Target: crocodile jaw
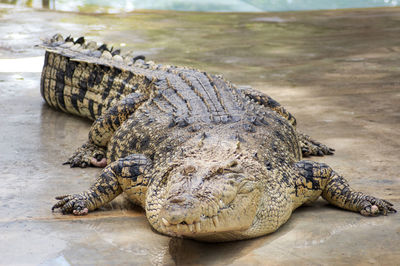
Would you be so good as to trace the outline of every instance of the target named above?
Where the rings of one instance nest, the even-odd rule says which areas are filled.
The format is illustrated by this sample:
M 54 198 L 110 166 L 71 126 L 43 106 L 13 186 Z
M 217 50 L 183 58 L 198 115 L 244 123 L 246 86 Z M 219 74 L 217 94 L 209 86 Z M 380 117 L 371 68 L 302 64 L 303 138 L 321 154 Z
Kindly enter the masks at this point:
M 198 200 L 199 197 L 194 197 L 191 204 L 184 206 L 177 205 L 173 208 L 168 204 L 167 197 L 160 195 L 157 198 L 153 195 L 147 195 L 148 199 L 151 198 L 154 200 L 146 201 L 146 214 L 149 222 L 154 229 L 163 234 L 176 237 L 184 237 L 196 239 L 204 241 L 228 241 L 235 239 L 246 238 L 244 234 L 246 231 L 251 230 L 252 225 L 256 220 L 256 212 L 257 214 L 261 194 L 259 189 L 255 189 L 249 192 L 243 193 L 236 192 L 232 197 L 232 201 L 224 203 L 219 197 L 214 200 Z M 172 218 L 173 214 L 171 212 L 179 213 L 185 219 L 175 220 Z M 150 186 L 149 191 L 153 190 Z M 193 198 L 192 195 L 188 196 Z
M 230 240 L 227 236 L 239 235 L 251 227 L 257 211 L 257 205 L 253 204 L 257 199 L 259 195 L 258 191 L 253 191 L 255 192 L 244 194 L 238 194 L 233 202 L 226 206 L 218 210 L 218 214 L 214 215 L 201 214 L 191 225 L 185 222 L 174 224 L 169 223 L 163 216 L 161 211 L 158 221 L 159 228 L 156 229 L 161 233 L 172 236 L 181 237 L 181 236 L 191 238 L 205 240 L 212 238 L 214 242 L 217 238 L 219 241 Z

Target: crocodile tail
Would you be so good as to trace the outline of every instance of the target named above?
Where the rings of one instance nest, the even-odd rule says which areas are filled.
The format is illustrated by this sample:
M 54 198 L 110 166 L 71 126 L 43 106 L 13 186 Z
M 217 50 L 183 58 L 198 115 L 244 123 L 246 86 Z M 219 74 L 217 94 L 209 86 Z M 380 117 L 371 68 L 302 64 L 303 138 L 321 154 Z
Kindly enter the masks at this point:
M 126 57 L 124 58 L 119 55 L 119 50 L 114 51 L 105 45 L 97 46 L 96 42 L 88 42 L 82 37 L 74 41 L 72 37 L 63 38 L 60 34 L 56 34 L 50 40 L 45 40 L 41 46 L 46 49 L 45 57 L 40 86 L 42 96 L 47 103 L 52 107 L 62 111 L 94 120 L 102 114 L 111 106 L 127 95 L 135 91 L 136 87 L 133 78 L 134 74 L 125 68 L 133 63 L 132 59 Z

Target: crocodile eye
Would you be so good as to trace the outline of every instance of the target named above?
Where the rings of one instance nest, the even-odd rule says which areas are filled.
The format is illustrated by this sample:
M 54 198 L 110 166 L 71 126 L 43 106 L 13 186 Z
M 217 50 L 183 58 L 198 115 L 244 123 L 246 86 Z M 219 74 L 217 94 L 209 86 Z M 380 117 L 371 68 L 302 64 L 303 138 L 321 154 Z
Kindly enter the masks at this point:
M 224 172 L 224 168 L 222 167 L 213 167 L 212 169 L 211 167 L 210 174 L 211 175 L 223 174 Z
M 196 168 L 192 165 L 188 165 L 190 166 L 186 166 L 182 171 L 183 176 L 184 175 L 188 175 L 193 173 L 196 172 Z
M 232 167 L 236 167 L 238 164 L 237 160 L 234 160 L 230 162 L 227 166 L 228 168 Z
M 227 164 L 226 168 L 224 168 L 224 172 L 227 173 L 243 173 L 243 169 L 239 166 L 239 164 L 237 160 L 235 160 L 231 161 L 231 162 Z

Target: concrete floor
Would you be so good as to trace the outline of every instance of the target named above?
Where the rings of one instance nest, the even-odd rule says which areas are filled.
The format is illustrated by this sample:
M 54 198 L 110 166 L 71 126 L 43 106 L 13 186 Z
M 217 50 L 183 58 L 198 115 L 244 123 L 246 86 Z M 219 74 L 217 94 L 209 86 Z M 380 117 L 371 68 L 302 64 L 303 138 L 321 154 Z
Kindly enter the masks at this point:
M 400 9 L 396 8 L 317 12 L 242 14 L 218 14 L 159 12 L 149 12 L 120 15 L 90 15 L 11 9 L 0 6 L 0 132 L 0 174 L 2 182 L 0 189 L 0 265 L 108 265 L 112 264 L 153 265 L 346 265 L 400 265 L 400 214 L 393 214 L 386 217 L 368 218 L 332 207 L 322 200 L 312 205 L 296 210 L 289 222 L 276 233 L 253 240 L 219 244 L 208 244 L 182 239 L 175 239 L 160 235 L 152 231 L 142 211 L 121 197 L 106 207 L 84 217 L 64 216 L 50 211 L 56 195 L 81 191 L 89 185 L 99 172 L 99 169 L 74 169 L 60 165 L 86 138 L 90 122 L 52 110 L 45 105 L 39 94 L 40 62 L 28 67 L 24 62 L 38 62 L 33 57 L 44 55 L 42 50 L 32 48 L 41 36 L 48 36 L 58 32 L 76 35 L 84 34 L 95 40 L 106 40 L 116 45 L 124 43 L 126 49 L 145 54 L 152 60 L 163 63 L 184 64 L 223 74 L 237 84 L 249 84 L 268 93 L 287 107 L 297 117 L 299 129 L 337 150 L 334 156 L 314 159 L 328 164 L 345 176 L 355 188 L 391 201 L 400 210 L 400 82 Z

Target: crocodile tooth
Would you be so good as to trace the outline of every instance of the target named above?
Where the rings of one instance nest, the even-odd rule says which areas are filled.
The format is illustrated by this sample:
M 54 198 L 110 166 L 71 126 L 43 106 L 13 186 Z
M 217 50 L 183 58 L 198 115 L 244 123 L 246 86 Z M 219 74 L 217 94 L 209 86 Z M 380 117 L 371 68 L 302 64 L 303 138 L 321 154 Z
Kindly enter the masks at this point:
M 210 214 L 217 215 L 218 214 L 219 208 L 217 204 L 213 204 L 211 207 L 213 212 Z
M 116 54 L 118 55 L 114 55 L 112 59 L 114 60 L 112 61 L 123 62 L 123 59 L 120 55 Z
M 101 58 L 106 59 L 112 59 L 112 56 L 110 52 L 106 50 L 104 52 L 103 50 L 103 54 L 102 52 Z
M 219 207 L 222 208 L 225 206 L 225 205 L 222 200 L 219 200 Z
M 177 224 L 176 226 L 178 231 L 180 231 L 181 230 L 183 225 L 181 224 Z
M 167 230 L 167 227 L 163 224 L 161 223 L 160 225 L 162 230 L 165 231 Z
M 219 221 L 218 216 L 213 216 L 212 219 L 215 227 L 218 227 L 219 225 Z
M 202 231 L 201 230 L 201 222 L 196 222 L 195 225 L 197 233 L 198 232 Z
M 169 225 L 170 227 L 170 223 L 164 218 L 162 218 L 162 221 L 164 225 L 168 227 Z
M 193 232 L 194 230 L 194 225 L 193 224 L 189 224 L 188 226 L 190 231 Z

